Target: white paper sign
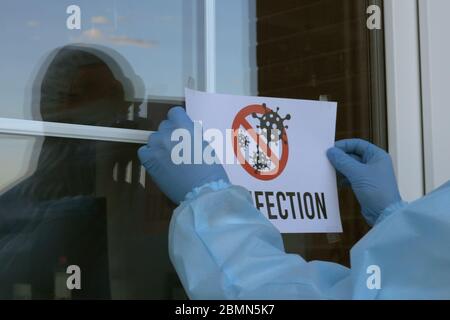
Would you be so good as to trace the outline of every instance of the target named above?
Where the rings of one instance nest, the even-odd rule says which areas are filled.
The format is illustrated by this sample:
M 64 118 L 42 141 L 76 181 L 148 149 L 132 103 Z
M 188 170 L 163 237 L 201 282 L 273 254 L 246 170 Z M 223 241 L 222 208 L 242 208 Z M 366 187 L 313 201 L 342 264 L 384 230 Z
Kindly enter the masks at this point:
M 232 183 L 243 186 L 250 191 L 255 205 L 282 233 L 327 233 L 342 232 L 338 201 L 335 171 L 326 157 L 326 150 L 334 145 L 337 104 L 332 102 L 325 102 L 302 100 L 211 94 L 186 89 L 186 109 L 191 118 L 202 122 L 206 140 L 212 131 L 214 138 L 212 144 Z M 223 134 L 223 141 L 217 137 L 217 130 Z

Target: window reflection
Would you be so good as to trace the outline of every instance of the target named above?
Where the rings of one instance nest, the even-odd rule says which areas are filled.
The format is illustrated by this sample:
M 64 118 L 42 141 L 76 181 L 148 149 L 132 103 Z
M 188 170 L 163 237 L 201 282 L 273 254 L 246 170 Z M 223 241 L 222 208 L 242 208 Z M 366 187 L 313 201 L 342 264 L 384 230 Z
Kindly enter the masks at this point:
M 55 48 L 75 43 L 82 43 L 110 48 L 120 53 L 141 79 L 141 84 L 132 82 L 135 88 L 143 86 L 134 94 L 141 99 L 149 96 L 182 98 L 186 86 L 197 89 L 204 89 L 203 18 L 203 0 L 95 0 L 79 0 L 75 3 L 70 0 L 47 0 L 38 2 L 25 0 L 2 0 L 2 10 L 0 10 L 0 38 L 2 42 L 2 49 L 0 53 L 0 117 L 7 117 L 25 119 L 37 119 L 29 113 L 31 88 L 39 71 L 36 66 L 40 67 L 50 52 Z M 81 12 L 81 30 L 70 30 L 66 27 L 67 7 L 74 4 L 79 5 Z
M 50 137 L 38 139 L 31 157 L 37 158 L 37 164 L 27 178 L 9 187 L 0 197 L 0 297 L 8 299 L 28 296 L 41 299 L 62 298 L 170 298 L 179 285 L 167 255 L 167 228 L 173 206 L 145 176 L 137 158 L 137 145 L 131 144 Z M 33 112 L 43 120 L 88 125 L 131 128 L 142 128 L 148 121 L 138 117 L 140 102 L 133 101 L 134 89 L 127 75 L 132 74 L 132 70 L 117 53 L 103 48 L 71 45 L 57 50 L 49 56 L 49 62 L 44 64 L 34 86 L 33 99 Z M 66 266 L 74 264 L 80 266 L 83 276 L 82 290 L 66 291 L 64 281 L 55 281 L 64 274 Z

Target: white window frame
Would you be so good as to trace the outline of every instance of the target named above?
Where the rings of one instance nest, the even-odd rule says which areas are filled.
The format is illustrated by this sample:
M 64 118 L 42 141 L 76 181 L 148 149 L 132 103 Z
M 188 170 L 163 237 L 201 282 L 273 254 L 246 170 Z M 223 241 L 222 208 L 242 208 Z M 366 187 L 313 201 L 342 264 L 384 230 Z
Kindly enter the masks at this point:
M 206 92 L 214 93 L 216 90 L 216 5 L 215 0 L 204 0 L 204 16 L 205 36 L 204 40 L 205 46 L 205 88 Z
M 450 0 L 419 0 L 419 17 L 421 58 L 422 84 L 423 133 L 424 149 L 424 164 L 426 192 L 430 192 L 450 179 L 450 109 L 448 99 L 449 95 L 450 69 L 449 57 L 450 53 L 450 41 L 448 37 L 449 28 L 448 23 L 448 13 L 450 9 Z
M 422 131 L 421 71 L 420 66 L 420 55 L 418 9 L 418 4 L 416 0 L 385 0 L 384 3 L 386 70 L 388 137 L 389 151 L 392 156 L 401 194 L 405 200 L 412 201 L 424 195 L 424 173 Z
M 108 141 L 145 144 L 152 131 L 116 128 L 95 126 L 74 124 L 41 121 L 6 118 L 0 118 L 0 134 L 22 135 L 33 136 L 46 136 L 66 138 L 84 139 L 93 140 Z

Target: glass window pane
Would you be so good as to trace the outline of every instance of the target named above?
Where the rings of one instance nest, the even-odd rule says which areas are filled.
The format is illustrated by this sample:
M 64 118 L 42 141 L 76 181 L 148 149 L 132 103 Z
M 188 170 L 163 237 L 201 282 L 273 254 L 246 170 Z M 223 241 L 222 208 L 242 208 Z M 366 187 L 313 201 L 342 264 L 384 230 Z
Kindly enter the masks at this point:
M 112 121 L 120 122 L 132 102 L 138 104 L 149 97 L 180 100 L 184 93 L 185 86 L 204 90 L 203 49 L 203 9 L 198 0 L 152 0 L 148 1 L 124 0 L 77 1 L 80 11 L 80 29 L 67 29 L 66 22 L 70 15 L 65 12 L 73 1 L 46 0 L 45 5 L 41 2 L 3 0 L 0 15 L 0 37 L 2 44 L 0 55 L 0 117 L 41 120 L 40 105 L 43 99 L 59 106 L 47 106 L 61 116 L 41 119 L 59 121 L 96 123 L 100 125 L 110 125 Z M 79 119 L 75 114 L 80 106 L 74 107 L 75 99 L 94 115 L 95 119 Z M 115 105 L 107 110 L 108 117 L 99 103 L 107 104 L 110 99 L 117 100 L 118 96 L 125 101 L 122 106 Z M 90 101 L 81 100 L 80 95 Z
M 382 61 L 383 41 L 382 31 L 369 32 L 366 28 L 365 2 L 358 0 L 285 0 L 216 1 L 216 49 L 212 52 L 204 52 L 204 0 L 122 0 L 78 1 L 81 11 L 81 30 L 68 30 L 66 25 L 68 1 L 47 0 L 44 5 L 28 1 L 6 0 L 0 13 L 0 38 L 3 44 L 0 54 L 0 117 L 5 117 L 113 127 L 155 130 L 171 106 L 183 103 L 184 87 L 205 90 L 205 76 L 210 70 L 205 70 L 205 54 L 215 54 L 216 88 L 221 93 L 312 99 L 328 99 L 338 102 L 337 138 L 360 137 L 385 146 L 384 97 L 383 66 L 375 62 Z M 2 134 L 0 129 L 1 166 L 0 171 L 0 298 L 70 298 L 61 285 L 62 269 L 69 264 L 80 264 L 85 275 L 83 290 L 72 294 L 71 298 L 184 298 L 184 291 L 169 260 L 167 250 L 168 224 L 174 207 L 145 174 L 136 157 L 137 144 L 45 137 L 27 137 Z M 301 254 L 307 260 L 318 259 L 348 264 L 349 249 L 368 229 L 351 190 L 340 190 L 341 215 L 344 227 L 344 234 L 304 234 L 284 236 L 287 251 Z
M 255 0 L 247 1 L 231 0 L 217 2 L 217 68 L 217 88 L 219 92 L 228 93 L 318 100 L 325 99 L 338 102 L 338 109 L 336 138 L 362 138 L 386 146 L 386 141 L 381 138 L 386 136 L 385 120 L 377 118 L 385 116 L 384 89 L 376 84 L 384 82 L 383 73 L 384 65 L 377 65 L 374 60 L 375 54 L 382 62 L 383 44 L 382 31 L 369 31 L 366 27 L 366 2 L 358 0 L 315 0 L 287 1 Z M 340 203 L 344 234 L 311 234 L 283 235 L 287 251 L 299 253 L 308 260 L 318 259 L 337 262 L 349 265 L 349 250 L 369 229 L 359 211 L 359 207 L 350 189 L 341 189 L 340 194 Z
M 174 207 L 146 176 L 137 158 L 137 145 L 132 144 L 46 137 L 24 137 L 0 135 L 0 147 L 8 149 L 8 154 L 2 153 L 0 179 L 0 299 L 20 298 L 23 290 L 36 299 L 71 298 L 114 298 L 121 299 L 144 298 L 184 298 L 184 292 L 168 257 L 168 223 Z M 58 277 L 68 277 L 65 272 L 68 265 L 78 265 L 82 271 L 82 289 L 69 292 L 66 287 L 66 281 L 58 282 Z

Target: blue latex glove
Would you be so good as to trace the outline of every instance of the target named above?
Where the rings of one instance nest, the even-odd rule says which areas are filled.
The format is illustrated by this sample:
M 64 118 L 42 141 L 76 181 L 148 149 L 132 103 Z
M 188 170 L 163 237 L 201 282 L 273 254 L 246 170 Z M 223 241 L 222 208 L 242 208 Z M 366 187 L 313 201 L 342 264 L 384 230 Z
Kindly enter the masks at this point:
M 347 178 L 342 174 L 338 171 L 336 171 L 337 182 L 338 188 L 351 187 L 351 185 Z M 358 161 L 361 161 L 361 157 L 358 156 L 353 154 L 350 154 L 351 157 Z
M 222 164 L 194 164 L 193 156 L 194 140 L 194 124 L 182 107 L 174 107 L 168 111 L 168 120 L 164 120 L 160 125 L 157 132 L 153 133 L 149 138 L 148 145 L 141 147 L 138 151 L 138 155 L 143 166 L 163 193 L 165 193 L 174 203 L 178 204 L 184 200 L 185 196 L 195 188 L 210 182 L 222 180 L 225 182 L 229 181 Z M 172 161 L 171 156 L 173 147 L 179 143 L 179 141 L 171 141 L 172 132 L 176 129 L 181 128 L 188 130 L 191 138 L 191 146 L 192 164 L 176 164 Z M 209 146 L 207 142 L 201 140 L 202 151 Z M 202 132 L 197 136 L 202 139 Z
M 350 139 L 336 142 L 335 147 L 328 150 L 327 155 L 330 161 L 335 168 L 348 179 L 355 194 L 361 206 L 362 212 L 368 223 L 372 226 L 384 210 L 390 206 L 402 201 L 398 188 L 390 156 L 385 151 L 366 141 L 358 139 Z

